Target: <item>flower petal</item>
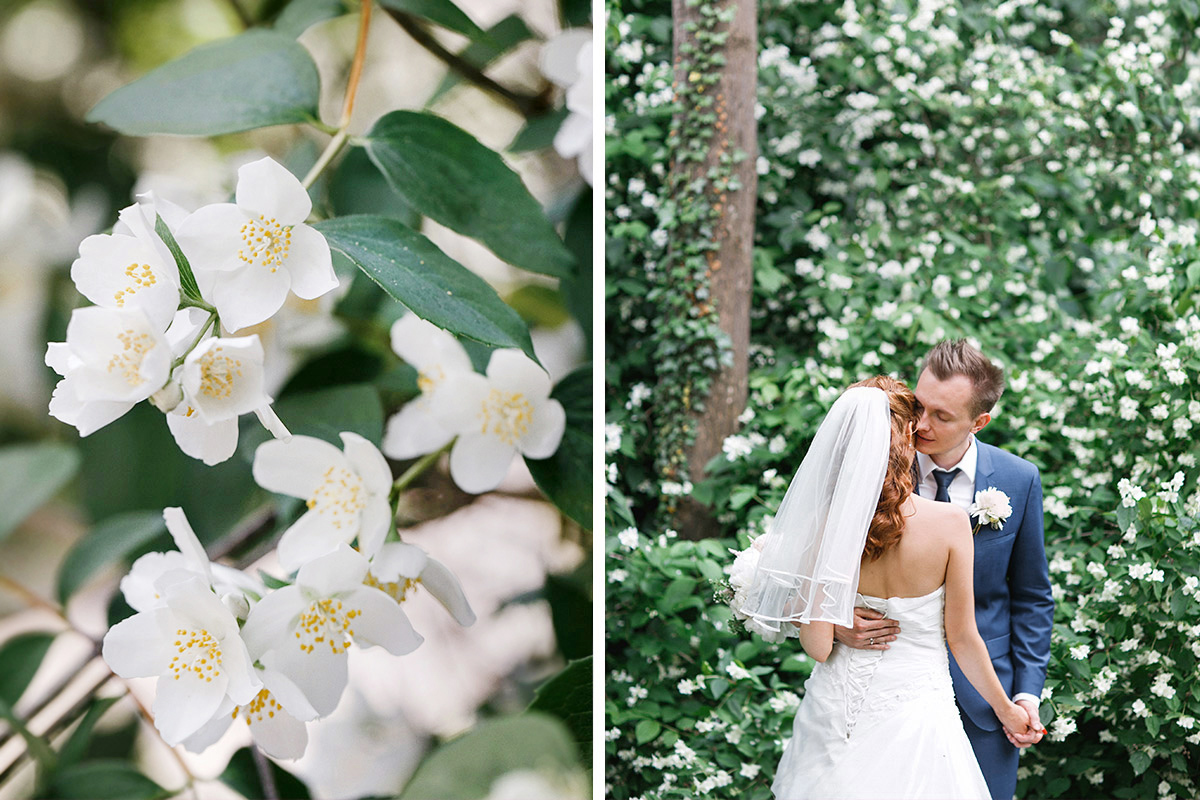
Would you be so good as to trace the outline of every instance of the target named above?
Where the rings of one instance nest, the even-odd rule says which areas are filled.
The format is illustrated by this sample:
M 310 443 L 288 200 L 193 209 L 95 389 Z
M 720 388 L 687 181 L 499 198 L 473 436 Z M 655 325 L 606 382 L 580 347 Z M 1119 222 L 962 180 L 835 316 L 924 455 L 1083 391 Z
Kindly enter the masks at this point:
M 393 323 L 390 332 L 391 345 L 395 353 L 422 372 L 426 372 L 428 367 L 437 367 L 444 373 L 461 371 L 472 372 L 473 368 L 470 358 L 462 344 L 449 332 L 419 317 L 414 313 L 410 313 Z
M 339 287 L 339 280 L 333 269 L 330 250 L 327 242 L 321 233 L 307 225 L 297 224 L 291 229 L 292 236 L 290 250 L 284 265 L 291 277 L 291 291 L 302 299 L 315 299 Z
M 290 585 L 274 590 L 253 606 L 240 634 L 251 657 L 260 660 L 268 651 L 290 644 L 288 637 L 292 636 L 291 627 L 293 622 L 307 605 L 298 586 Z
M 354 471 L 362 478 L 365 487 L 371 494 L 387 496 L 392 484 L 392 474 L 386 460 L 375 445 L 360 435 L 350 432 L 342 432 L 340 436 L 343 442 L 345 457 Z
M 549 396 L 552 386 L 549 375 L 531 359 L 519 350 L 510 348 L 493 351 L 487 370 L 487 376 L 492 385 L 505 391 L 522 394 L 532 399 L 539 399 Z
M 430 558 L 420 577 L 420 583 L 429 589 L 430 593 L 441 603 L 460 625 L 469 626 L 476 622 L 476 617 L 468 602 L 460 582 L 454 574 L 442 563 Z
M 274 758 L 288 760 L 297 759 L 304 755 L 308 741 L 306 725 L 294 717 L 281 707 L 274 709 L 263 709 L 262 714 L 255 714 L 249 725 L 251 735 L 256 744 L 268 755 Z
M 214 678 L 201 677 L 191 670 L 181 670 L 177 673 L 168 673 L 159 680 L 153 708 L 155 724 L 168 745 L 174 746 L 195 733 L 211 721 L 225 696 L 229 676 L 223 671 Z
M 476 494 L 492 490 L 502 482 L 517 451 L 513 446 L 505 443 L 496 437 L 473 433 L 461 434 L 451 451 L 450 471 L 455 483 L 464 491 Z
M 247 214 L 234 204 L 223 203 L 204 206 L 188 216 L 174 233 L 177 242 L 187 258 L 198 279 L 201 272 L 225 272 L 243 268 L 246 264 L 237 256 L 242 243 L 240 231 L 247 221 Z
M 326 716 L 335 710 L 347 683 L 347 666 L 348 658 L 346 652 L 334 653 L 325 648 L 317 648 L 310 652 L 303 651 L 293 642 L 274 651 L 269 661 L 273 668 L 282 673 L 293 682 L 319 716 Z
M 132 402 L 99 400 L 87 402 L 81 401 L 75 387 L 78 382 L 69 377 L 59 382 L 53 393 L 49 406 L 49 414 L 55 418 L 78 429 L 80 436 L 86 437 L 127 413 L 136 404 Z
M 97 234 L 84 239 L 79 248 L 80 256 L 72 264 L 71 277 L 80 293 L 97 305 L 108 308 L 140 308 L 158 330 L 166 330 L 179 304 L 178 278 L 172 264 L 170 269 L 158 259 L 160 255 L 133 236 Z
M 281 568 L 290 573 L 316 558 L 335 551 L 339 544 L 349 544 L 355 534 L 355 528 L 337 527 L 328 515 L 321 513 L 319 509 L 314 508 L 304 514 L 283 533 L 277 548 L 277 554 Z
M 290 275 L 286 269 L 269 269 L 258 265 L 221 274 L 215 278 L 212 290 L 212 302 L 220 315 L 222 324 L 231 332 L 263 322 L 280 310 L 287 296 L 291 283 Z
M 423 638 L 412 628 L 407 616 L 396 601 L 385 593 L 375 588 L 362 586 L 350 594 L 345 601 L 346 605 L 361 609 L 361 615 L 355 618 L 353 625 L 353 641 L 361 647 L 380 646 L 394 655 L 404 655 L 413 651 L 423 642 Z
M 256 334 L 245 337 L 213 337 L 204 341 L 187 356 L 180 373 L 180 378 L 187 404 L 209 423 L 234 418 L 270 403 L 271 399 L 265 393 L 265 382 L 263 366 L 264 356 L 261 342 Z
M 400 460 L 413 458 L 438 450 L 453 438 L 454 433 L 446 429 L 439 418 L 433 414 L 429 400 L 426 396 L 419 396 L 408 403 L 396 414 L 392 415 L 388 420 L 381 450 L 391 458 Z
M 483 416 L 483 405 L 491 390 L 488 379 L 474 372 L 454 374 L 441 383 L 430 398 L 429 405 L 433 413 L 446 429 L 458 434 L 479 433 Z
M 311 199 L 298 178 L 269 156 L 239 167 L 236 194 L 237 205 L 243 210 L 275 218 L 284 225 L 294 225 L 304 221 L 311 211 Z
M 295 719 L 303 721 L 309 721 L 317 718 L 317 712 L 292 680 L 282 673 L 269 667 L 275 656 L 273 652 L 264 656 L 262 660 L 266 668 L 260 672 L 264 687 L 270 691 L 280 705 Z
M 185 555 L 188 559 L 207 579 L 211 586 L 212 580 L 212 572 L 210 562 L 206 552 L 192 528 L 182 508 L 176 507 L 168 507 L 163 510 L 163 516 L 168 531 L 171 535 L 178 550 Z
M 549 458 L 557 449 L 562 439 L 565 429 L 565 411 L 560 402 L 554 399 L 549 399 L 535 404 L 530 426 L 518 444 L 520 451 L 526 456 L 533 459 Z
M 380 551 L 371 561 L 370 571 L 375 578 L 382 582 L 398 582 L 403 579 L 415 579 L 419 577 L 429 560 L 428 556 L 424 550 L 417 546 L 401 542 L 390 542 L 383 545 Z
M 127 603 L 138 612 L 145 611 L 164 605 L 165 601 L 156 587 L 156 583 L 164 574 L 174 571 L 195 572 L 195 566 L 181 552 L 153 552 L 142 555 L 134 562 L 128 574 L 120 580 L 120 589 Z
M 362 555 L 345 544 L 340 544 L 336 550 L 310 562 L 301 567 L 297 576 L 297 585 L 301 587 L 306 596 L 324 598 L 348 591 L 361 584 L 368 570 L 368 562 Z
M 194 733 L 183 740 L 182 744 L 188 751 L 199 754 L 218 741 L 228 729 L 232 720 L 231 713 L 237 705 L 226 696 L 210 721 Z
M 344 454 L 334 445 L 315 437 L 296 435 L 289 441 L 276 440 L 264 442 L 255 452 L 252 470 L 254 481 L 269 491 L 309 500 L 322 482 L 322 476 L 329 468 L 348 469 L 349 465 Z
M 102 648 L 102 658 L 116 674 L 126 678 L 158 676 L 166 669 L 170 659 L 169 646 L 166 637 L 169 626 L 169 611 L 156 608 L 127 618 L 113 626 L 104 637 Z
M 236 417 L 216 422 L 210 425 L 206 423 L 195 413 L 189 416 L 182 412 L 173 412 L 166 415 L 168 426 L 177 444 L 186 455 L 201 460 L 207 465 L 211 466 L 228 460 L 236 450 L 238 438 L 238 423 Z M 184 408 L 184 403 L 178 408 Z

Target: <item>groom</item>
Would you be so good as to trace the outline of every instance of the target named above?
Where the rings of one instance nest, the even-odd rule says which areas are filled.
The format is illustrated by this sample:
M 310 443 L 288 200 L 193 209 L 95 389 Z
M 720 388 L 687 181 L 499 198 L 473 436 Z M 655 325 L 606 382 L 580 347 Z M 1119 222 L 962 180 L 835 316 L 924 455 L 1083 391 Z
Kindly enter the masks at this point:
M 965 340 L 940 342 L 927 353 L 915 390 L 921 414 L 916 431 L 916 488 L 919 495 L 968 508 L 978 491 L 995 487 L 1007 496 L 1012 513 L 998 526 L 981 524 L 975 536 L 975 600 L 977 625 L 999 678 L 1016 703 L 1027 711 L 1033 733 L 1021 736 L 1005 730 L 994 713 L 961 672 L 950 654 L 951 673 L 963 723 L 994 800 L 1011 800 L 1015 791 L 1019 749 L 1040 741 L 1043 729 L 1037 709 L 1047 670 L 1054 607 L 1044 549 L 1042 491 L 1038 469 L 1029 462 L 974 438 L 991 420 L 990 412 L 1005 388 L 1002 371 Z M 899 631 L 898 624 L 866 609 L 857 609 L 854 628 L 835 628 L 835 638 L 848 646 L 863 649 L 885 649 Z

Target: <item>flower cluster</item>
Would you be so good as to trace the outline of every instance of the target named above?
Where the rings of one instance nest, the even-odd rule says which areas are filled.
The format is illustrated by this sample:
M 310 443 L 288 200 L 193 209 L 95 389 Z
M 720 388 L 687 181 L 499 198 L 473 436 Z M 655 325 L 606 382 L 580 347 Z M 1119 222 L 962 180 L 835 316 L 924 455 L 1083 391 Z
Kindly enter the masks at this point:
M 183 452 L 210 465 L 227 460 L 237 448 L 239 416 L 253 411 L 274 435 L 287 437 L 287 430 L 272 411 L 266 387 L 263 347 L 257 334 L 230 336 L 267 320 L 280 310 L 290 292 L 305 300 L 317 299 L 338 287 L 325 237 L 304 223 L 312 204 L 300 181 L 272 159 L 265 158 L 240 168 L 235 202 L 207 205 L 190 214 L 165 200 L 150 196 L 122 211 L 112 233 L 90 236 L 82 242 L 70 275 L 80 293 L 95 305 L 73 310 L 64 342 L 49 344 L 45 360 L 61 377 L 50 404 L 50 414 L 87 436 L 125 414 L 137 403 L 148 399 L 167 416 L 168 427 Z
M 296 436 L 287 441 L 269 441 L 257 448 L 253 468 L 255 480 L 265 488 L 304 499 L 308 510 L 285 532 L 279 548 L 280 564 L 294 574 L 292 580 L 256 576 L 210 561 L 181 508 L 166 508 L 163 516 L 178 550 L 141 556 L 120 584 L 125 599 L 137 613 L 113 626 L 103 640 L 103 658 L 122 677 L 158 677 L 153 719 L 165 741 L 200 753 L 236 722 L 244 720 L 255 742 L 269 755 L 285 759 L 299 758 L 307 746 L 306 723 L 331 714 L 347 686 L 348 650 L 378 646 L 398 656 L 414 651 L 422 642 L 401 606 L 420 586 L 429 590 L 462 626 L 475 620 L 457 577 L 417 546 L 387 539 L 392 519 L 388 496 L 392 481 L 385 459 L 373 445 L 353 433 L 342 433 L 344 451 L 312 437 Z

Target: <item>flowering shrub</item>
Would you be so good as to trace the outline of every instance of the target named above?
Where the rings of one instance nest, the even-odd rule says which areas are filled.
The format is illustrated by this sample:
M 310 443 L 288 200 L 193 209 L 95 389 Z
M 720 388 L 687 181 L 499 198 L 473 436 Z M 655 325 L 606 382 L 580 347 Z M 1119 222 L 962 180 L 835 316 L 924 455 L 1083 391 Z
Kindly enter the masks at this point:
M 451 616 L 447 631 L 476 622 L 468 594 L 453 571 L 410 540 L 410 527 L 441 518 L 502 486 L 544 512 L 572 556 L 591 539 L 590 369 L 582 346 L 544 347 L 547 328 L 590 339 L 590 194 L 589 12 L 585 3 L 554 4 L 560 25 L 572 31 L 550 48 L 515 12 L 485 30 L 455 4 L 222 3 L 179 28 L 210 41 L 156 56 L 130 76 L 119 58 L 68 103 L 88 137 L 127 137 L 78 157 L 100 180 L 135 165 L 144 142 L 237 154 L 236 185 L 225 183 L 231 163 L 193 165 L 183 186 L 130 193 L 131 173 L 110 191 L 124 209 L 113 218 L 102 202 L 87 233 L 71 233 L 79 255 L 41 304 L 45 362 L 60 378 L 28 430 L 0 418 L 0 438 L 58 438 L 0 450 L 0 504 L 28 495 L 0 520 L 1 539 L 79 473 L 66 528 L 80 527 L 50 602 L 25 575 L 0 575 L 0 589 L 54 616 L 48 630 L 0 642 L 0 715 L 6 720 L 4 773 L 25 756 L 35 765 L 31 795 L 153 797 L 206 792 L 181 749 L 202 753 L 219 740 L 244 745 L 220 779 L 250 797 L 415 793 L 424 796 L 510 794 L 531 780 L 578 796 L 590 735 L 589 642 L 577 634 L 591 604 L 586 578 L 525 566 L 545 587 L 498 588 L 550 606 L 532 617 L 558 636 L 488 675 L 484 694 L 418 723 L 378 705 L 379 687 L 365 687 L 361 669 L 374 654 L 410 655 L 441 627 L 410 623 L 414 595 L 429 593 Z M 68 4 L 33 3 L 0 17 L 6 43 L 48 15 L 84 35 Z M 22 175 L 4 162 L 0 251 L 27 221 Z M 447 70 L 421 76 L 378 42 L 402 29 Z M 142 766 L 131 718 L 143 688 L 154 693 L 143 712 L 154 755 L 174 757 L 178 772 Z M 516 90 L 482 73 L 489 62 L 528 42 L 517 60 L 536 91 Z M 462 80 L 484 91 L 461 107 L 475 134 L 451 122 L 437 99 Z M 128 742 L 94 746 L 99 718 L 124 697 Z M 58 635 L 88 640 L 86 660 L 76 667 L 42 658 Z M 114 601 L 90 579 L 117 565 L 129 567 Z M 101 9 L 86 17 L 102 34 L 123 25 L 124 12 Z M 536 657 L 536 677 L 510 689 L 507 672 Z M 94 618 L 83 623 L 75 598 L 95 585 Z M 302 761 L 305 787 L 265 758 Z M 461 732 L 477 717 L 495 716 L 451 746 L 432 737 Z M 481 746 L 496 756 L 484 769 L 460 769 Z M 459 54 L 439 42 L 442 28 L 466 39 Z M 50 695 L 20 699 L 36 672 Z M 482 677 L 477 665 L 455 675 L 456 694 L 472 679 Z M 137 42 L 160 38 L 134 14 Z M 104 675 L 97 684 L 71 685 L 88 668 Z M 336 790 L 321 785 L 321 760 L 338 780 Z M 416 110 L 395 107 L 399 80 Z M 499 683 L 506 697 L 494 711 L 485 705 Z M 496 519 L 481 504 L 473 509 L 483 526 Z M 507 128 L 508 142 L 480 142 Z M 45 251 L 46 271 L 64 257 Z
M 1191 83 L 1194 9 L 1138 2 L 1081 9 L 1066 4 L 921 2 L 901 14 L 881 3 L 763 3 L 760 18 L 759 197 L 749 403 L 740 430 L 707 468 L 712 478 L 686 491 L 711 506 L 743 546 L 764 529 L 823 414 L 846 385 L 877 372 L 915 381 L 918 358 L 939 338 L 967 336 L 1007 368 L 1008 388 L 981 437 L 1037 464 L 1045 489 L 1047 547 L 1058 604 L 1043 717 L 1052 735 L 1023 755 L 1018 792 L 1024 796 L 1194 797 L 1200 754 L 1193 726 L 1200 704 L 1191 634 L 1200 559 L 1191 539 L 1200 511 L 1193 427 L 1200 422 L 1197 223 L 1200 159 L 1189 144 L 1198 111 Z M 606 189 L 610 228 L 609 260 L 608 483 L 612 524 L 652 533 L 668 528 L 667 500 L 686 490 L 652 470 L 653 370 L 639 345 L 655 308 L 644 299 L 663 245 L 661 174 L 671 156 L 658 129 L 670 104 L 668 10 L 657 3 L 610 1 L 609 150 L 615 169 Z M 657 663 L 609 661 L 644 682 L 689 651 L 681 645 Z M 638 769 L 618 759 L 608 779 L 619 787 Z M 636 729 L 617 725 L 615 748 L 628 750 Z M 643 795 L 670 796 L 649 776 Z M 778 761 L 778 749 L 757 762 L 768 773 Z M 638 586 L 622 587 L 628 606 L 636 608 Z M 647 757 L 664 748 L 647 739 L 638 750 Z

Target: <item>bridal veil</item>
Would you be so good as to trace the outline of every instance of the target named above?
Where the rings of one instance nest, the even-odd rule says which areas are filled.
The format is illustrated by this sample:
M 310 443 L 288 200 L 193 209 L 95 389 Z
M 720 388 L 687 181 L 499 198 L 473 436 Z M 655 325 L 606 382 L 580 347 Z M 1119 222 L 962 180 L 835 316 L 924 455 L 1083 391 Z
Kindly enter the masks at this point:
M 860 564 L 868 530 L 880 496 L 887 467 L 891 440 L 890 406 L 886 392 L 874 387 L 851 387 L 838 398 L 819 427 L 813 441 L 789 487 L 769 529 L 743 608 L 748 617 L 747 627 L 771 639 L 797 634 L 792 622 L 823 621 L 852 626 Z

